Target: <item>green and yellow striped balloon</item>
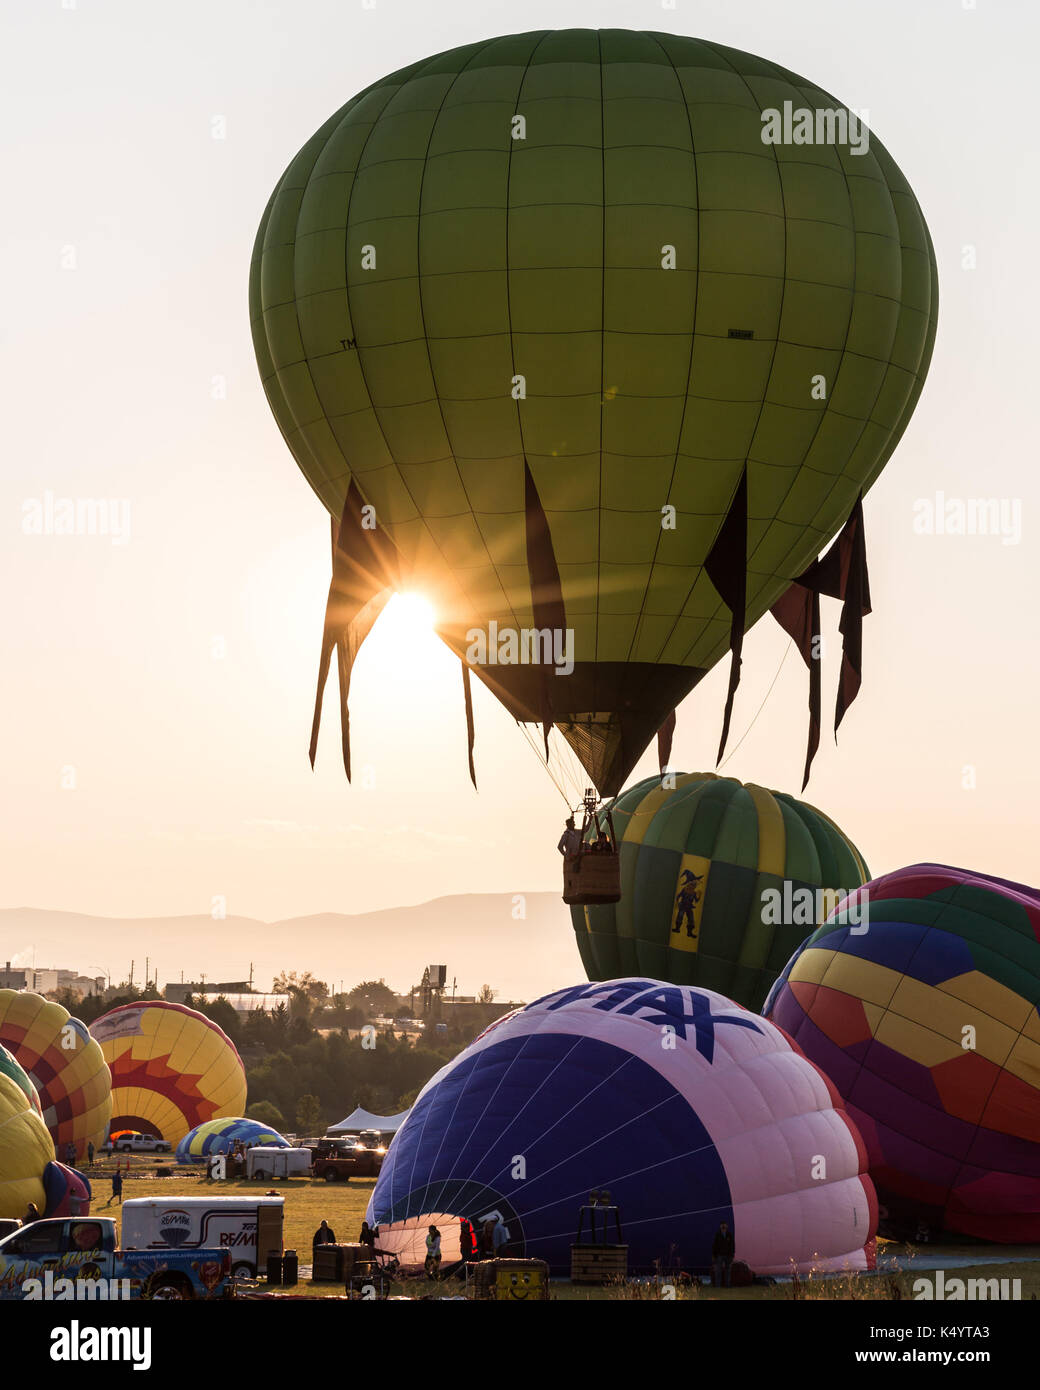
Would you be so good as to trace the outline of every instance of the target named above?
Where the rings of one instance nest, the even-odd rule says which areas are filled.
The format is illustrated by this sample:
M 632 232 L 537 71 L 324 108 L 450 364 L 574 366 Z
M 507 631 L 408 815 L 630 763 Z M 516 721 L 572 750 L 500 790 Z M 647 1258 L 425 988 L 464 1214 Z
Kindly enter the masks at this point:
M 647 778 L 623 793 L 610 807 L 620 847 L 622 898 L 616 905 L 571 908 L 579 950 L 590 980 L 638 975 L 717 990 L 756 1012 L 788 959 L 831 907 L 836 893 L 859 887 L 870 875 L 860 852 L 824 813 L 786 794 L 707 772 Z

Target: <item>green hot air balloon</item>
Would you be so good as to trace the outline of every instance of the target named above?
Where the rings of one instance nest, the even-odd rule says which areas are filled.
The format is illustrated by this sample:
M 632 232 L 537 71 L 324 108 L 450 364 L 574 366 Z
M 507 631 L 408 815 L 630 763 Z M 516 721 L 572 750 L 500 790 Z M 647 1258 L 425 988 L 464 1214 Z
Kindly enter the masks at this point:
M 435 602 L 438 632 L 462 659 L 468 703 L 471 668 L 519 721 L 558 727 L 601 792 L 614 795 L 674 708 L 729 648 L 738 660 L 741 634 L 782 597 L 838 531 L 862 550 L 858 501 L 888 460 L 915 406 L 930 360 L 937 312 L 936 269 L 926 223 L 908 184 L 879 141 L 771 143 L 764 137 L 777 110 L 849 112 L 815 85 L 762 58 L 684 36 L 616 30 L 559 30 L 492 38 L 425 59 L 380 80 L 349 101 L 304 145 L 277 185 L 259 226 L 250 273 L 250 314 L 259 369 L 273 413 L 301 470 L 338 525 L 319 692 L 337 651 L 347 761 L 346 690 L 355 650 L 394 589 L 420 587 Z M 845 557 L 836 580 L 815 585 L 869 611 L 864 575 L 851 586 Z M 841 701 L 858 685 L 858 640 L 848 638 Z M 805 608 L 797 623 L 804 656 L 812 614 Z
M 620 847 L 622 900 L 617 904 L 570 909 L 579 951 L 591 981 L 637 975 L 715 990 L 756 1011 L 795 950 L 824 918 L 840 894 L 866 883 L 870 872 L 858 850 L 832 821 L 815 808 L 786 794 L 705 772 L 646 779 L 627 790 L 610 806 Z

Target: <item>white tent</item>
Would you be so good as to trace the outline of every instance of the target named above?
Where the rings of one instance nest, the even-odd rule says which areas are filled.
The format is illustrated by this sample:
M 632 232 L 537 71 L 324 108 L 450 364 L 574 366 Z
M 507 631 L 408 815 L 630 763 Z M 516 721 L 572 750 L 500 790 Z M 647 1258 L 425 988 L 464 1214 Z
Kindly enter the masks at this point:
M 332 1135 L 358 1132 L 369 1129 L 395 1133 L 403 1124 L 409 1112 L 405 1111 L 393 1116 L 379 1116 L 359 1107 L 338 1123 L 328 1127 L 327 1134 Z

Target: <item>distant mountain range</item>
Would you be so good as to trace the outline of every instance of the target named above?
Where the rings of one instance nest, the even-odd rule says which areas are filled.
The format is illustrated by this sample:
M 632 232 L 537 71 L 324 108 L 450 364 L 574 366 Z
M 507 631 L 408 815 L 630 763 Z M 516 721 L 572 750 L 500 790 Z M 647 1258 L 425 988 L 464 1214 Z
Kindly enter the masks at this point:
M 70 968 L 86 974 L 110 973 L 113 984 L 127 978 L 133 959 L 135 983 L 143 983 L 146 957 L 159 985 L 181 980 L 234 981 L 247 979 L 252 964 L 254 988 L 265 990 L 280 971 L 310 972 L 334 990 L 378 977 L 403 994 L 420 981 L 426 964 L 446 963 L 448 984 L 457 977 L 459 994 L 472 995 L 489 983 L 501 999 L 525 1000 L 584 979 L 567 908 L 554 892 L 519 894 L 478 894 L 441 897 L 423 904 L 352 915 L 328 913 L 270 922 L 237 916 L 214 922 L 209 916 L 110 918 L 36 908 L 0 909 L 0 961 L 43 968 Z

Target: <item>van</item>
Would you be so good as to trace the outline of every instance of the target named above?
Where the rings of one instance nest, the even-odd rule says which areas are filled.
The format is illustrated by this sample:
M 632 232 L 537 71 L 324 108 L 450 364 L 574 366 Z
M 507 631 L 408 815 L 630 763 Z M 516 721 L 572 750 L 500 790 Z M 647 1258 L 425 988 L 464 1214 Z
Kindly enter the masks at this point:
M 192 1249 L 226 1249 L 232 1257 L 232 1276 L 236 1279 L 253 1278 L 266 1271 L 267 1254 L 273 1251 L 282 1253 L 284 1202 L 282 1197 L 210 1196 L 195 1197 L 133 1198 L 122 1203 L 121 1245 L 124 1250 Z
M 302 1147 L 288 1149 L 272 1146 L 258 1146 L 246 1150 L 246 1178 L 262 1181 L 272 1179 L 285 1179 L 295 1176 L 310 1176 L 313 1157 L 311 1149 Z

